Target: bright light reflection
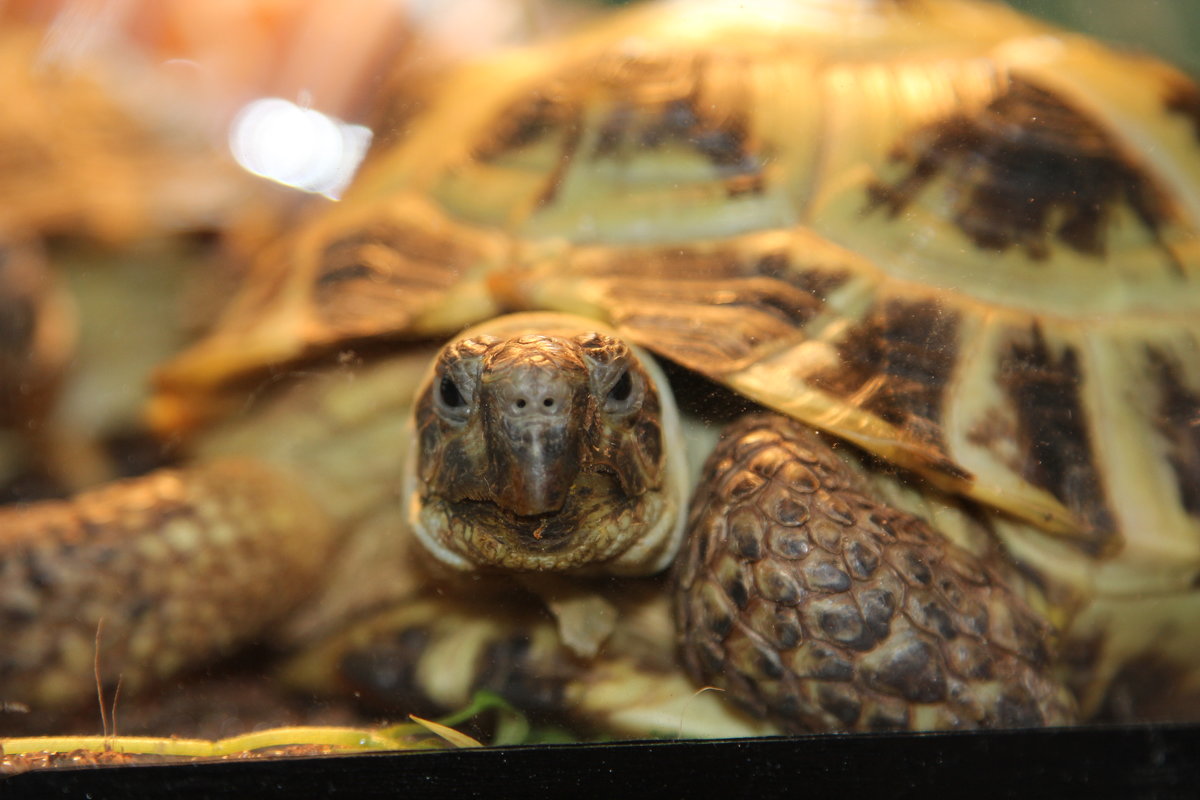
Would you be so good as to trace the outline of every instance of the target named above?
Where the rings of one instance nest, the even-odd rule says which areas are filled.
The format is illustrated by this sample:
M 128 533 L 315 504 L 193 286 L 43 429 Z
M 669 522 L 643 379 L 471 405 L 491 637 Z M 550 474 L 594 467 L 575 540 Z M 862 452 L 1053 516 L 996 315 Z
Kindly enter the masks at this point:
M 229 145 L 235 159 L 246 170 L 282 184 L 337 199 L 350 181 L 367 150 L 372 134 L 368 128 L 343 122 L 314 110 L 280 98 L 260 98 L 249 103 L 238 112 L 230 126 Z

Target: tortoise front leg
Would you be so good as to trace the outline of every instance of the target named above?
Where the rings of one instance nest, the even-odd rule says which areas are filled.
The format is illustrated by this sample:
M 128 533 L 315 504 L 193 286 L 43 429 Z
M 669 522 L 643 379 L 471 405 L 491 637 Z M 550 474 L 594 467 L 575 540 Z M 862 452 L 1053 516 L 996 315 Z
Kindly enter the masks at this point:
M 686 549 L 676 564 L 677 614 L 686 665 L 699 681 L 725 689 L 752 713 L 791 731 L 913 729 L 1047 725 L 1071 721 L 1074 705 L 1052 674 L 1048 645 L 1053 632 L 1001 578 L 999 569 L 938 535 L 924 520 L 871 498 L 867 480 L 802 424 L 773 414 L 747 418 L 731 427 L 707 463 L 691 511 Z
M 120 676 L 124 688 L 134 689 L 226 651 L 279 619 L 310 592 L 334 542 L 334 529 L 306 493 L 270 469 L 247 461 L 225 461 L 185 471 L 165 470 L 84 493 L 67 500 L 0 509 L 0 699 L 37 710 L 78 704 L 96 694 L 95 663 L 98 658 L 102 680 L 111 686 Z

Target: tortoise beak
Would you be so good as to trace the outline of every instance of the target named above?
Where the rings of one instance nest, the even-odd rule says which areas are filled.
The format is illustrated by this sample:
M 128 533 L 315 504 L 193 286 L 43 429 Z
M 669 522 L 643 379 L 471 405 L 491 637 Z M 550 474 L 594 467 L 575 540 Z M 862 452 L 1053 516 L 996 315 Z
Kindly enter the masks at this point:
M 488 374 L 481 386 L 481 397 L 492 478 L 491 483 L 496 504 L 516 515 L 531 516 L 553 513 L 563 508 L 579 473 L 581 460 L 581 422 L 586 412 L 586 382 L 581 382 L 577 375 L 528 365 L 509 365 L 504 369 Z

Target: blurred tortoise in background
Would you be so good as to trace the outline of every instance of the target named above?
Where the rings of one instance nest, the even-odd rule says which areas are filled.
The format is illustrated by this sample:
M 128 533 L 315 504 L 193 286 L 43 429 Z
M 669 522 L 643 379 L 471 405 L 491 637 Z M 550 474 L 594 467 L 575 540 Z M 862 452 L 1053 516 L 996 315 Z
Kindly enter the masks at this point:
M 578 35 L 453 71 L 421 108 L 397 109 L 347 198 L 265 254 L 215 333 L 164 367 L 151 415 L 195 465 L 4 514 L 0 615 L 6 628 L 0 692 L 35 709 L 89 697 L 97 621 L 105 620 L 100 660 L 131 689 L 278 627 L 287 646 L 327 635 L 326 647 L 292 669 L 411 704 L 453 705 L 481 685 L 610 733 L 706 733 L 1053 724 L 1115 708 L 1135 715 L 1193 692 L 1200 656 L 1200 289 L 1200 91 L 1180 72 L 979 2 L 675 3 L 632 8 Z M 337 635 L 346 618 L 385 606 L 396 608 Z M 696 682 L 726 689 L 690 698 L 680 661 Z M 681 412 L 650 356 L 663 357 Z M 720 440 L 699 477 L 695 455 Z M 722 432 L 722 419 L 760 408 Z M 670 578 L 657 577 L 681 548 Z
M 235 207 L 240 221 L 255 216 L 254 207 L 268 208 L 265 191 L 214 146 L 215 129 L 201 101 L 179 98 L 175 81 L 146 67 L 146 54 L 130 47 L 119 53 L 88 47 L 59 27 L 51 32 L 13 21 L 7 8 L 0 22 L 0 83 L 4 88 L 6 111 L 0 118 L 3 172 L 0 176 L 0 495 L 7 501 L 25 494 L 79 486 L 101 479 L 105 470 L 96 440 L 133 429 L 145 396 L 145 371 L 181 347 L 188 327 L 201 321 L 199 313 L 180 314 L 171 299 L 199 263 L 229 226 Z M 97 312 L 118 309 L 108 318 Z

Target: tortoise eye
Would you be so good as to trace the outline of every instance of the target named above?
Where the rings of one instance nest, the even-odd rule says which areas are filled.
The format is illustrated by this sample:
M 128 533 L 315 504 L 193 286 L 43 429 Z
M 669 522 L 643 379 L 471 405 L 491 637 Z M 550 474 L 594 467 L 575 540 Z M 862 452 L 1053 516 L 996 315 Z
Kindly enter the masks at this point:
M 444 376 L 441 381 L 439 388 L 440 396 L 442 403 L 449 408 L 461 408 L 466 406 L 466 401 L 455 383 L 448 376 Z
M 609 400 L 616 403 L 623 403 L 628 400 L 632 392 L 632 379 L 628 369 L 625 369 L 609 391 L 608 396 Z

